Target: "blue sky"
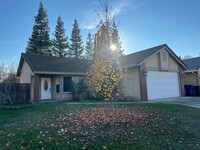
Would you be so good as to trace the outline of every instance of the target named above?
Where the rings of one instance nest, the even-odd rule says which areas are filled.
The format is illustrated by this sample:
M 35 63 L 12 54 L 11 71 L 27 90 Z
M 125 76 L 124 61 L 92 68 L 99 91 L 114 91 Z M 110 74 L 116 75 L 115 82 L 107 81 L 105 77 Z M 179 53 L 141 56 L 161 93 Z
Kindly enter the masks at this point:
M 121 38 L 126 55 L 127 54 L 165 43 L 179 56 L 191 55 L 192 57 L 196 57 L 200 55 L 200 0 L 110 0 L 110 3 L 115 14 L 116 21 L 119 27 Z M 7 64 L 12 62 L 17 64 L 21 53 L 24 52 L 27 45 L 28 39 L 31 35 L 34 22 L 34 16 L 37 16 L 38 7 L 40 0 L 0 0 L 0 63 L 3 62 Z M 50 35 L 52 38 L 52 33 L 54 32 L 58 15 L 61 16 L 66 28 L 66 35 L 70 38 L 73 23 L 75 18 L 77 19 L 80 27 L 84 43 L 88 32 L 95 33 L 97 22 L 95 11 L 99 12 L 101 8 L 97 0 L 43 0 L 44 7 L 47 11 L 48 15 L 50 31 Z

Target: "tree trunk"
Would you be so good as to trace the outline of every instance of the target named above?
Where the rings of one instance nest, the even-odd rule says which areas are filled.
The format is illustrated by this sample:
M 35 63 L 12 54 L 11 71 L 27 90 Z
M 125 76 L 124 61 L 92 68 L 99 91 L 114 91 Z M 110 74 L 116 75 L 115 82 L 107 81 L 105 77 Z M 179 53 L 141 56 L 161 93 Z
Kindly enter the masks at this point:
M 114 114 L 114 109 L 113 100 L 110 100 L 110 105 L 112 110 L 112 114 Z

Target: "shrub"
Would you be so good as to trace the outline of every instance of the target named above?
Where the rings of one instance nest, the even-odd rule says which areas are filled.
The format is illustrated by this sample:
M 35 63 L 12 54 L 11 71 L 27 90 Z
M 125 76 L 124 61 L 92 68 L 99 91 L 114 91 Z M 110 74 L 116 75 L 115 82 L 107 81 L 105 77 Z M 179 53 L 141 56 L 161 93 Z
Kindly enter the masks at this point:
M 80 95 L 83 93 L 87 91 L 87 86 L 83 79 L 78 79 L 80 80 L 76 80 L 72 81 L 72 93 L 73 99 L 78 100 L 80 99 Z

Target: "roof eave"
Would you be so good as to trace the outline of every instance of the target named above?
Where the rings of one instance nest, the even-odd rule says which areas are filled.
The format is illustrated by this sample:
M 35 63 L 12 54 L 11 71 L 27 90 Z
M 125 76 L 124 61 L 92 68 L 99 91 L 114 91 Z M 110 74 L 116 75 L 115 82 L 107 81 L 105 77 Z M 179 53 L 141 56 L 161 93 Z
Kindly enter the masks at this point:
M 190 70 L 186 70 L 185 73 L 193 73 L 199 71 L 197 70 L 194 69 Z
M 88 73 L 78 72 L 62 72 L 48 71 L 34 71 L 34 74 L 43 74 L 48 75 L 46 74 L 53 75 L 81 75 L 86 76 L 87 74 Z
M 27 62 L 32 71 L 34 70 L 32 66 L 28 60 L 26 58 L 24 54 L 25 53 L 21 53 L 21 55 L 19 63 L 17 70 L 17 74 L 16 74 L 18 78 L 20 76 L 22 67 L 25 59 L 26 63 Z
M 19 77 L 20 77 L 22 67 L 23 63 L 24 60 L 22 56 L 24 54 L 21 54 L 20 60 L 18 65 L 17 72 L 16 76 Z

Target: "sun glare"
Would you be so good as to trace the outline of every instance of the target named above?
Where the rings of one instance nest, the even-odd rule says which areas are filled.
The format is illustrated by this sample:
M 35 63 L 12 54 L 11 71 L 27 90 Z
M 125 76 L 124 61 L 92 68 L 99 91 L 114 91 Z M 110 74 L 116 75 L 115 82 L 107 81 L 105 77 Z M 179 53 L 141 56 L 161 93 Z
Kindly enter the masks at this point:
M 117 47 L 115 47 L 117 46 L 112 44 L 110 47 L 111 50 L 114 51 L 115 51 Z

